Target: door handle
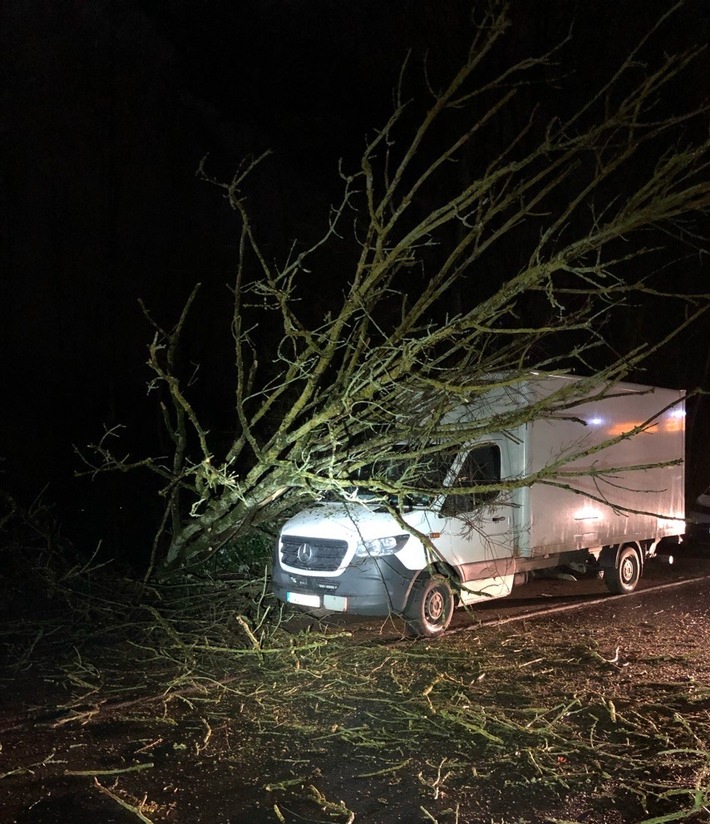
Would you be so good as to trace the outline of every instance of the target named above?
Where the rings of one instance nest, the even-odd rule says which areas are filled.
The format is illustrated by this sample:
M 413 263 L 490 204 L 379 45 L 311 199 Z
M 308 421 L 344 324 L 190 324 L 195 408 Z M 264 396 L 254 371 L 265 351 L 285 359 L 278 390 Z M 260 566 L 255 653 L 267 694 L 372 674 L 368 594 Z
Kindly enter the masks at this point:
M 507 520 L 507 516 L 495 516 L 490 520 L 494 523 L 499 523 Z

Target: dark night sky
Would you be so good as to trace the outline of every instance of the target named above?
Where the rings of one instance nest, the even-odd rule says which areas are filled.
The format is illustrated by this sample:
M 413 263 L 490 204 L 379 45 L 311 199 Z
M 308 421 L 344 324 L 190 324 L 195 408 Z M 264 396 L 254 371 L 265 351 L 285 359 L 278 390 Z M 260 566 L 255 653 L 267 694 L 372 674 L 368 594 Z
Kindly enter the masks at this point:
M 137 442 L 151 448 L 156 437 L 155 412 L 145 396 L 145 348 L 152 334 L 137 305 L 141 297 L 160 321 L 170 324 L 196 281 L 205 283 L 190 345 L 192 357 L 217 366 L 228 340 L 218 328 L 229 301 L 227 287 L 235 261 L 236 223 L 218 190 L 195 178 L 199 159 L 208 153 L 210 172 L 228 179 L 243 156 L 273 148 L 274 155 L 255 177 L 251 193 L 256 211 L 277 255 L 293 237 L 307 237 L 323 225 L 329 204 L 338 195 L 337 159 L 356 162 L 364 140 L 390 113 L 391 91 L 408 48 L 417 62 L 428 52 L 432 74 L 451 72 L 467 43 L 471 3 L 458 0 L 261 0 L 6 0 L 0 12 L 0 60 L 3 94 L 0 112 L 0 331 L 1 375 L 0 487 L 27 499 L 49 483 L 46 495 L 66 509 L 91 498 L 84 483 L 71 480 L 77 463 L 71 447 L 97 438 L 104 424 L 126 423 Z M 619 56 L 667 2 L 642 0 L 517 0 L 512 4 L 514 25 L 502 53 L 507 57 L 548 46 L 574 25 L 576 39 L 558 89 L 539 88 L 540 103 L 553 115 L 577 98 L 611 59 Z M 671 50 L 710 38 L 706 0 L 691 0 L 658 47 Z M 707 380 L 707 326 L 692 335 L 682 355 L 671 353 L 672 373 L 687 383 Z M 707 61 L 689 79 L 688 95 L 705 92 Z M 647 379 L 669 382 L 662 372 Z

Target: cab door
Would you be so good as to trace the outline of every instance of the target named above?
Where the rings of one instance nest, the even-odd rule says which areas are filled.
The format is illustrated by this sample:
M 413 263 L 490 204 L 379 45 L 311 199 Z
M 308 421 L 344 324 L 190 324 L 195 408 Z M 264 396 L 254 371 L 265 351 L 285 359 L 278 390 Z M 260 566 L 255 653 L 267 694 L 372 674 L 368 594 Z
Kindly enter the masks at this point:
M 439 513 L 443 520 L 439 539 L 433 542 L 450 563 L 455 566 L 463 582 L 500 579 L 501 591 L 495 595 L 503 595 L 510 591 L 514 569 L 516 515 L 515 493 L 501 488 L 501 480 L 507 475 L 509 443 L 503 438 L 496 437 L 473 445 L 463 457 L 451 487 L 452 491 L 445 497 Z

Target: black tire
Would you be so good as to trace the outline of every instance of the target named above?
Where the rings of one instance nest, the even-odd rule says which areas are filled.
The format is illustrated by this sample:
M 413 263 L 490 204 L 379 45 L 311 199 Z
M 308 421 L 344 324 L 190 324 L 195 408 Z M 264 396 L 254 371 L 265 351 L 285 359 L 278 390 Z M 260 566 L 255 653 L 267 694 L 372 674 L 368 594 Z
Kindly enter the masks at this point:
M 454 597 L 450 586 L 445 577 L 436 575 L 431 577 L 427 576 L 417 581 L 410 596 L 404 615 L 407 629 L 410 634 L 418 636 L 433 637 L 442 634 L 448 627 L 452 617 L 454 606 Z
M 605 568 L 604 580 L 608 590 L 613 594 L 628 594 L 636 589 L 642 574 L 642 561 L 639 552 L 635 547 L 628 545 L 621 548 L 618 553 L 617 562 L 614 567 Z

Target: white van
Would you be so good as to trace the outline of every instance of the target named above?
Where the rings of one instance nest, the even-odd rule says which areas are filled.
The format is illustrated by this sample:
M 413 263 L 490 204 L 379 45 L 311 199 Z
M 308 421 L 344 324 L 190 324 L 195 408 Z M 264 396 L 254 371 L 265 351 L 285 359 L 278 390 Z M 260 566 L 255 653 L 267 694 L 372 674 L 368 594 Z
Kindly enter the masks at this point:
M 583 400 L 493 434 L 485 434 L 454 454 L 440 456 L 439 477 L 431 486 L 451 492 L 408 501 L 407 507 L 394 515 L 385 501 L 359 493 L 355 480 L 350 500 L 320 501 L 298 513 L 283 526 L 275 552 L 272 585 L 276 598 L 307 610 L 326 610 L 364 615 L 402 615 L 412 633 L 433 636 L 447 629 L 455 604 L 469 604 L 505 596 L 533 570 L 578 564 L 603 570 L 608 590 L 619 594 L 632 591 L 639 581 L 645 559 L 655 554 L 662 539 L 680 540 L 684 530 L 684 401 L 682 392 L 627 384 L 616 384 L 605 397 Z M 498 407 L 503 417 L 514 407 L 528 408 L 580 378 L 566 376 L 535 376 L 485 401 L 487 421 Z M 478 404 L 456 409 L 448 420 L 476 420 Z M 376 471 L 397 473 L 401 458 L 385 455 Z M 481 487 L 480 493 L 458 494 L 457 488 Z

